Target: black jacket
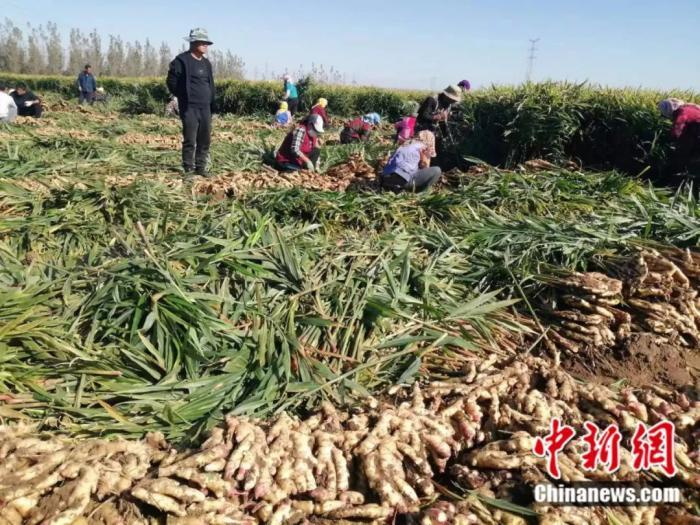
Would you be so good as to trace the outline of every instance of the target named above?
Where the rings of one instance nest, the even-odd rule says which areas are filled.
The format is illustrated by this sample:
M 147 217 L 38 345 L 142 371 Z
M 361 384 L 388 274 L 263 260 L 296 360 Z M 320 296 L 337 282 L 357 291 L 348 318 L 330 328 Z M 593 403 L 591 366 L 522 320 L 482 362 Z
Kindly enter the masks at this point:
M 190 88 L 190 72 L 188 66 L 189 61 L 186 58 L 190 52 L 186 51 L 177 56 L 170 64 L 166 82 L 168 89 L 173 96 L 177 97 L 180 114 L 184 112 L 188 104 Z M 214 103 L 216 95 L 213 74 L 213 69 L 211 63 L 207 58 L 203 58 L 209 72 L 209 77 L 211 89 L 211 109 L 214 110 Z
M 424 130 L 435 131 L 436 127 L 435 123 L 433 120 L 433 116 L 438 109 L 439 104 L 437 96 L 428 96 L 423 102 L 419 108 L 416 123 L 415 130 L 416 132 Z

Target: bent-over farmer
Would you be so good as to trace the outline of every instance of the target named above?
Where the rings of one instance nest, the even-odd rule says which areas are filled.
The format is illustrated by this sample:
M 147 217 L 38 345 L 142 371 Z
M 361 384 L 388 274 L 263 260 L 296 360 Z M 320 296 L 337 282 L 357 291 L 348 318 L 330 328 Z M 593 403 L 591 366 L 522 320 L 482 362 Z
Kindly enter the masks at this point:
M 700 153 L 700 106 L 674 98 L 667 98 L 658 104 L 661 115 L 673 121 L 671 136 L 675 144 L 675 151 L 671 159 L 672 169 L 677 172 L 687 171 L 691 163 L 696 163 Z

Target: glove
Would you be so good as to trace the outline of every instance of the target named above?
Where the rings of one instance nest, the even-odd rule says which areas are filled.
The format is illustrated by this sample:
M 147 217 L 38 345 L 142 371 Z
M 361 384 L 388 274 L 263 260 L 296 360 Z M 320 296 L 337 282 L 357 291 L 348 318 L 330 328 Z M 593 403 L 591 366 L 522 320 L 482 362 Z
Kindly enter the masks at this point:
M 306 163 L 306 169 L 313 172 L 314 170 L 315 172 L 315 167 L 312 161 L 311 160 L 307 160 Z

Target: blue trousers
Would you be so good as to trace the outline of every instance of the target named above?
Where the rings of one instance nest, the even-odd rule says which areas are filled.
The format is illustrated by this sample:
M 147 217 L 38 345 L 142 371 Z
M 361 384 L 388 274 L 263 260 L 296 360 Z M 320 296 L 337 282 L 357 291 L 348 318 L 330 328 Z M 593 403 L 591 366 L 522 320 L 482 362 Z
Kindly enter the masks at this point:
M 89 102 L 91 104 L 95 103 L 94 102 L 95 96 L 94 92 L 81 91 L 79 97 L 79 103 L 82 104 L 85 102 Z

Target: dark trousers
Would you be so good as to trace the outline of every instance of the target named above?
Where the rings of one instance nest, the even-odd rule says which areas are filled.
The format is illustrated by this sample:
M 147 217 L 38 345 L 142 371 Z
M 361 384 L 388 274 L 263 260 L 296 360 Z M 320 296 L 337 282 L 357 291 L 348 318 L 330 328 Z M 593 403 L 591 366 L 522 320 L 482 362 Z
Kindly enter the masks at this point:
M 369 136 L 368 134 L 361 136 L 357 134 L 357 132 L 349 128 L 345 127 L 340 134 L 340 144 L 346 144 L 357 143 L 368 140 Z
M 383 175 L 381 179 L 381 185 L 383 189 L 395 192 L 405 191 L 416 192 L 421 192 L 426 190 L 436 183 L 440 179 L 442 171 L 439 167 L 435 166 L 418 170 L 412 177 L 410 182 L 405 180 L 403 177 L 395 173 L 387 175 Z
M 298 171 L 306 168 L 305 166 L 301 166 L 295 163 L 280 163 L 276 163 L 276 168 L 280 171 L 285 172 Z M 312 163 L 316 164 L 320 156 L 320 149 L 315 147 L 307 156 L 312 162 Z
M 79 101 L 79 103 L 82 104 L 85 102 L 90 102 L 88 103 L 93 104 L 95 99 L 95 93 L 93 92 L 89 92 L 80 90 Z
M 673 173 L 683 173 L 696 168 L 700 155 L 700 124 L 690 123 L 686 127 L 676 143 L 675 151 L 670 160 Z
M 181 115 L 181 119 L 183 126 L 182 162 L 184 171 L 205 171 L 207 167 L 211 140 L 211 112 L 210 107 L 194 107 L 188 106 Z
M 431 121 L 421 120 L 417 119 L 414 129 L 415 136 L 421 131 L 427 130 L 437 134 L 437 127 L 435 123 Z
M 298 110 L 299 100 L 298 98 L 291 98 L 287 100 L 288 104 L 288 110 L 290 111 L 291 115 L 295 115 L 296 114 Z
M 29 117 L 40 118 L 43 113 L 43 109 L 40 103 L 28 107 L 24 106 L 18 107 L 17 112 L 18 116 L 25 116 Z

